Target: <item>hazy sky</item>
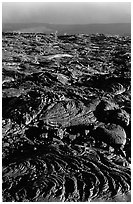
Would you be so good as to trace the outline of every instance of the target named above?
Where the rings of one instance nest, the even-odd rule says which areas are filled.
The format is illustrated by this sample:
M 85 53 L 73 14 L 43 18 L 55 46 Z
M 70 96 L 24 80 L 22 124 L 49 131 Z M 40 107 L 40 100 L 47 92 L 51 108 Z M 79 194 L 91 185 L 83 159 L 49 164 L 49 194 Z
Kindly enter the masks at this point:
M 100 23 L 127 23 L 131 22 L 131 3 L 129 2 L 114 2 L 110 3 L 104 2 L 64 2 L 45 2 L 41 3 L 33 2 L 6 2 L 2 3 L 2 19 L 3 23 L 8 22 L 38 22 L 62 24 L 77 24 Z

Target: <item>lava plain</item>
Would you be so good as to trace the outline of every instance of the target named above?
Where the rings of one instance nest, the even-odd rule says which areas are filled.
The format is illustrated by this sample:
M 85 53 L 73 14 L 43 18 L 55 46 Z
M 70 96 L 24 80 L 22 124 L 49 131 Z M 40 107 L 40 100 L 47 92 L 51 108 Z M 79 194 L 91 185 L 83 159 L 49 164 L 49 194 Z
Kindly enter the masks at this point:
M 94 34 L 88 35 L 83 34 L 69 35 L 61 35 L 57 36 L 53 34 L 32 33 L 2 32 L 2 153 L 3 169 L 2 174 L 3 182 L 2 186 L 4 202 L 50 202 L 54 201 L 69 202 L 84 202 L 88 201 L 92 202 L 101 201 L 103 202 L 122 201 L 130 202 L 131 178 L 131 84 L 131 39 L 127 36 L 124 37 L 115 35 Z

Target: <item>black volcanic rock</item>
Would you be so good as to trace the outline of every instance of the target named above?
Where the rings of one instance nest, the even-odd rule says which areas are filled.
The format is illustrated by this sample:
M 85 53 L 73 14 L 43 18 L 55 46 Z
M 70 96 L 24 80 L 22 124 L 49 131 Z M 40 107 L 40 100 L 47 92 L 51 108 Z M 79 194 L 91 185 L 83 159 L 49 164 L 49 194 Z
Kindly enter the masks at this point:
M 119 145 L 125 145 L 126 141 L 126 134 L 124 130 L 121 126 L 113 124 L 108 124 L 103 127 L 98 127 L 96 130 L 97 137 L 99 137 L 99 140 L 103 140 L 110 145 L 114 146 L 118 144 Z
M 120 126 L 112 123 L 113 124 L 108 124 L 97 127 L 95 131 L 94 129 L 93 136 L 94 137 L 96 141 L 104 142 L 108 145 L 114 147 L 114 148 L 117 152 L 120 148 L 123 148 L 126 143 L 126 138 L 127 138 L 125 130 Z
M 107 122 L 108 121 L 109 123 L 108 117 L 109 119 L 108 115 L 110 115 L 107 113 L 113 113 L 113 111 L 119 109 L 119 106 L 112 100 L 107 99 L 109 100 L 106 99 L 108 98 L 103 98 L 97 106 L 95 111 L 94 112 L 95 115 L 99 121 L 103 122 Z
M 118 124 L 122 126 L 123 127 L 128 126 L 130 121 L 130 116 L 125 110 L 121 109 L 116 109 L 118 110 L 114 110 L 106 111 L 105 114 L 104 121 L 107 122 Z

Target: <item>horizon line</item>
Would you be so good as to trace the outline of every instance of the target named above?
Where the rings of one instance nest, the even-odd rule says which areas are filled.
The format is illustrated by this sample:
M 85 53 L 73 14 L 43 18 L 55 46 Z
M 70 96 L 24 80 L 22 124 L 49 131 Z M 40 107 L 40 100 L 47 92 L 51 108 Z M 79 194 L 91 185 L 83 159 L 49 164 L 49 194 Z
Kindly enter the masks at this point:
M 131 22 L 128 22 L 124 23 L 126 22 L 122 23 L 121 22 L 119 23 L 120 22 L 114 23 L 115 22 L 103 23 L 81 23 L 77 24 L 76 22 L 76 24 L 70 23 L 65 24 L 67 23 L 62 24 L 64 23 L 50 23 L 44 22 L 46 23 L 40 22 L 2 22 L 2 24 L 42 24 L 57 25 L 85 25 L 100 24 L 131 24 Z

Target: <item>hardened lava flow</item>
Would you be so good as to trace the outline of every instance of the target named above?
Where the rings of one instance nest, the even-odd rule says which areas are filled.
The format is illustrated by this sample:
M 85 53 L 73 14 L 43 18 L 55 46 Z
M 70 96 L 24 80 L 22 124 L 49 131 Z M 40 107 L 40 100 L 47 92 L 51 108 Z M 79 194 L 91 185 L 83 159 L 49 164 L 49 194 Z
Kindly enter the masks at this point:
M 2 177 L 3 181 L 2 188 L 3 202 L 93 202 L 130 201 L 131 181 L 131 171 L 130 167 L 131 159 L 131 85 L 130 54 L 131 50 L 130 43 L 130 37 L 121 37 L 101 34 L 91 35 L 79 35 L 81 34 L 59 36 L 55 39 L 53 34 L 47 35 L 40 33 L 22 33 L 8 32 L 2 34 L 2 126 L 2 160 L 3 158 Z

